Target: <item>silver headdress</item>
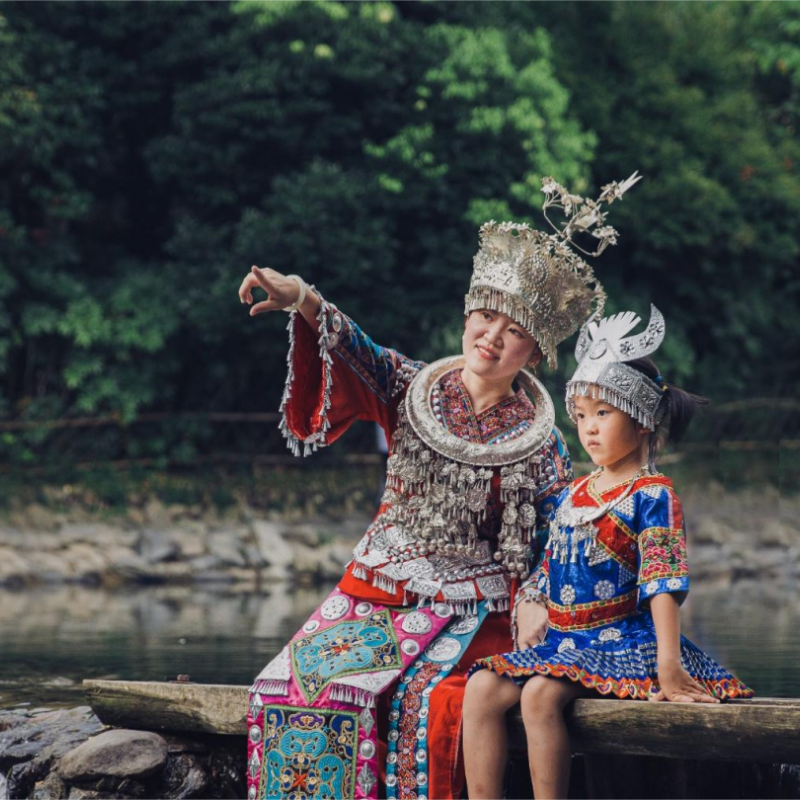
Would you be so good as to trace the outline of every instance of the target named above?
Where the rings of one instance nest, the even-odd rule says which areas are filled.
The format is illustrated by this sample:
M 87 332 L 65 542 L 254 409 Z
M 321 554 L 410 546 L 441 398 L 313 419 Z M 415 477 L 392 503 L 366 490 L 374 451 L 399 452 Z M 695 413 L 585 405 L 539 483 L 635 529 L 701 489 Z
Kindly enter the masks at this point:
M 465 314 L 484 308 L 507 314 L 529 332 L 539 344 L 551 368 L 557 364 L 557 345 L 573 333 L 591 313 L 593 304 L 596 314 L 602 313 L 605 294 L 591 267 L 574 250 L 593 256 L 600 255 L 608 246 L 617 242 L 617 230 L 603 224 L 607 214 L 599 209 L 602 203 L 611 204 L 641 179 L 635 172 L 626 181 L 607 184 L 596 201 L 573 195 L 549 177 L 543 179 L 544 216 L 555 232 L 549 234 L 532 229 L 526 224 L 488 222 L 480 228 L 480 246 L 475 258 L 469 291 L 465 297 Z M 590 234 L 599 240 L 596 251 L 589 253 L 576 245 L 571 238 L 577 233 L 592 230 Z M 546 216 L 550 207 L 561 209 L 570 219 L 561 229 Z
M 665 334 L 665 321 L 658 309 L 652 304 L 650 320 L 644 332 L 634 336 L 626 336 L 642 319 L 633 312 L 622 312 L 600 320 L 590 319 L 582 329 L 575 350 L 578 367 L 571 380 L 567 383 L 566 402 L 569 415 L 575 422 L 573 398 L 577 395 L 588 396 L 592 384 L 598 387 L 597 396 L 628 414 L 650 430 L 655 430 L 666 409 L 663 387 L 640 372 L 623 363 L 650 355 L 660 346 Z

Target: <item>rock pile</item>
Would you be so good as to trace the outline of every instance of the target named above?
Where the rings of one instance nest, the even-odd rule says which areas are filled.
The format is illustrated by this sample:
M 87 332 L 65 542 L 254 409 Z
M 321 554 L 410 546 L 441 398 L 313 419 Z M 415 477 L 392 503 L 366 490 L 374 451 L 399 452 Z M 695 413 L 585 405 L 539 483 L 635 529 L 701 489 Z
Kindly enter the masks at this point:
M 12 712 L 0 712 L 0 775 L 7 774 L 4 794 L 0 786 L 0 796 L 41 800 L 86 800 L 128 798 L 195 798 L 240 797 L 245 796 L 246 750 L 244 737 L 207 735 L 181 736 L 123 729 L 105 729 L 87 706 L 68 710 L 49 711 L 24 717 Z
M 0 524 L 0 587 L 21 588 L 45 584 L 69 583 L 113 587 L 133 584 L 228 583 L 258 588 L 266 582 L 287 580 L 309 584 L 338 579 L 351 556 L 352 546 L 363 533 L 369 520 L 361 516 L 335 520 L 288 521 L 277 516 L 259 517 L 249 509 L 237 507 L 221 519 L 216 513 L 199 516 L 185 507 L 165 507 L 157 500 L 150 500 L 136 522 L 128 518 L 115 523 L 62 521 L 39 506 L 17 514 L 11 523 Z M 45 529 L 32 527 L 36 524 L 46 525 Z

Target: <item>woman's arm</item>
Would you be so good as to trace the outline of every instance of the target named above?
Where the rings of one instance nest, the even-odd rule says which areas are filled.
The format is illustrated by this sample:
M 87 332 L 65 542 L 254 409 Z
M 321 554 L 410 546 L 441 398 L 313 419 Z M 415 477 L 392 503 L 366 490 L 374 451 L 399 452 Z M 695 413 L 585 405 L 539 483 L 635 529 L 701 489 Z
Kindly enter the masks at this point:
M 392 349 L 378 346 L 350 319 L 311 287 L 305 285 L 303 301 L 291 316 L 288 327 L 290 337 L 287 378 L 281 408 L 283 418 L 280 426 L 293 452 L 306 454 L 333 442 L 343 434 L 356 419 L 378 422 L 389 437 L 396 426 L 397 408 L 408 383 L 421 366 Z M 292 307 L 301 297 L 299 281 L 273 270 L 253 267 L 239 287 L 240 302 L 251 306 L 250 316 Z M 253 295 L 256 288 L 267 292 L 269 298 L 253 305 Z
M 709 692 L 692 678 L 681 665 L 680 656 L 680 630 L 679 607 L 673 593 L 660 593 L 651 598 L 650 607 L 656 631 L 657 641 L 657 660 L 660 691 L 651 699 L 661 701 L 719 703 L 718 699 L 711 696 Z

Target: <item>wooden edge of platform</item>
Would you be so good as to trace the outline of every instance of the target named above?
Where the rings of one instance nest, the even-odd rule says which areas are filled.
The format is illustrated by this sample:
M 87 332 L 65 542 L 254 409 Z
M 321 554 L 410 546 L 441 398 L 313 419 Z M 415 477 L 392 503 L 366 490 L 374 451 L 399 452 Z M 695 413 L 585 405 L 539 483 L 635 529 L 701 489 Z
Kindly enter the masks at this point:
M 800 763 L 800 698 L 759 698 L 729 701 L 721 704 L 686 704 L 599 698 L 580 698 L 568 709 L 566 718 L 575 751 L 585 753 L 649 756 L 668 758 L 776 763 Z M 248 686 L 170 682 L 171 683 L 91 679 L 83 681 L 89 703 L 100 720 L 109 725 L 155 730 L 233 735 L 246 735 Z M 512 750 L 523 749 L 526 736 L 518 708 L 509 713 Z

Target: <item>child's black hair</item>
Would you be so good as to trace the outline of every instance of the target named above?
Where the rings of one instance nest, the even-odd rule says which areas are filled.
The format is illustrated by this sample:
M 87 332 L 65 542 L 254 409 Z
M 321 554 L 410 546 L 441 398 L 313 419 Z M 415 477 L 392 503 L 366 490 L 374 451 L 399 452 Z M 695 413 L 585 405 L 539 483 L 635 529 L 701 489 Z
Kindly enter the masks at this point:
M 624 362 L 630 367 L 640 372 L 660 386 L 666 386 L 658 412 L 662 417 L 650 442 L 649 462 L 651 469 L 655 469 L 655 459 L 661 448 L 662 442 L 677 443 L 682 439 L 695 413 L 697 406 L 710 403 L 707 398 L 688 392 L 665 382 L 653 360 L 647 357 Z M 667 405 L 662 411 L 663 404 Z

